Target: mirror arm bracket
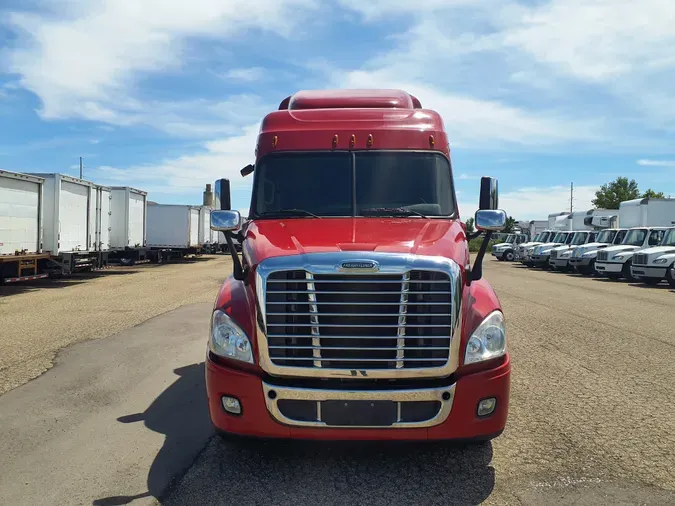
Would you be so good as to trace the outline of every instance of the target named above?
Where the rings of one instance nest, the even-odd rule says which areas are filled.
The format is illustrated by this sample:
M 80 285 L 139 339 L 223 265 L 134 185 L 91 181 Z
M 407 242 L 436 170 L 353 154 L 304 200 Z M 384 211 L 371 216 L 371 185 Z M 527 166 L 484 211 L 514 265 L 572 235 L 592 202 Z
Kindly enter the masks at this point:
M 473 265 L 467 273 L 467 286 L 471 285 L 472 281 L 480 280 L 482 277 L 482 266 L 483 258 L 485 254 L 487 247 L 492 235 L 492 231 L 486 231 L 483 241 L 477 254 Z
M 467 239 L 470 240 L 474 239 L 478 237 L 482 234 L 482 231 L 476 231 L 472 233 L 467 233 Z
M 233 275 L 234 279 L 241 281 L 246 281 L 246 273 L 242 265 L 241 261 L 237 252 L 234 246 L 232 238 L 234 234 L 230 231 L 224 232 L 224 233 L 232 259 L 233 263 Z

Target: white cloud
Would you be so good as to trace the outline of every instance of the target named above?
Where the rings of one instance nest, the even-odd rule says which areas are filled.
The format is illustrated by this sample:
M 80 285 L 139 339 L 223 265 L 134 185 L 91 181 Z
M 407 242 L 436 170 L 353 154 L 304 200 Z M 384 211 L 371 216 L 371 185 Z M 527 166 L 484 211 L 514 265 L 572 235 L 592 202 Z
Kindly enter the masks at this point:
M 155 194 L 190 195 L 198 195 L 206 183 L 211 183 L 220 178 L 230 178 L 233 191 L 246 192 L 250 190 L 252 177 L 242 178 L 239 172 L 241 168 L 254 161 L 254 151 L 260 124 L 254 124 L 243 129 L 236 135 L 204 143 L 200 152 L 165 160 L 152 164 L 132 166 L 124 168 L 101 166 L 94 169 L 90 179 L 105 184 L 131 185 Z
M 423 106 L 438 111 L 442 116 L 452 146 L 497 148 L 497 143 L 529 145 L 547 145 L 575 140 L 580 141 L 598 140 L 602 122 L 589 120 L 582 121 L 547 115 L 544 111 L 530 112 L 495 101 L 479 100 L 469 96 L 450 93 L 412 81 L 402 81 L 396 74 L 399 70 L 394 66 L 372 71 L 353 71 L 345 74 L 337 72 L 332 78 L 341 86 L 355 88 L 381 87 L 386 88 L 399 88 L 405 90 L 419 98 Z
M 224 78 L 235 81 L 252 82 L 260 80 L 264 77 L 265 73 L 265 69 L 261 67 L 251 67 L 249 68 L 240 68 L 232 69 L 227 72 L 223 75 Z
M 641 166 L 667 167 L 675 167 L 675 160 L 659 160 L 641 159 L 637 160 L 637 164 Z
M 517 22 L 504 27 L 501 40 L 506 46 L 520 48 L 540 62 L 550 65 L 559 72 L 587 81 L 604 81 L 637 72 L 648 67 L 657 68 L 672 67 L 675 63 L 672 52 L 675 36 L 672 27 L 675 20 L 675 3 L 658 0 L 644 0 L 640 3 L 629 0 L 554 0 L 529 9 L 525 9 Z
M 101 0 L 97 2 L 74 0 L 65 4 L 58 3 L 58 14 L 9 13 L 8 21 L 20 34 L 16 47 L 8 51 L 9 71 L 20 75 L 21 86 L 35 93 L 42 101 L 41 116 L 46 119 L 83 118 L 123 125 L 146 121 L 153 111 L 149 104 L 135 96 L 139 75 L 181 68 L 186 41 L 193 37 L 223 39 L 254 29 L 267 30 L 283 36 L 291 36 L 297 24 L 304 20 L 303 14 L 315 7 L 315 0 L 194 0 L 188 2 L 155 0 Z

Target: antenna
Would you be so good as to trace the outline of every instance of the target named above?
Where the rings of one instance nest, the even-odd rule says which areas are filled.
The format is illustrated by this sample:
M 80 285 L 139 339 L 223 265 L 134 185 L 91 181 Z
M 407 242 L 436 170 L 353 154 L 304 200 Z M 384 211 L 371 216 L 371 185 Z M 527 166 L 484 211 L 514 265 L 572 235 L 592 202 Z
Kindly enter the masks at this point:
M 573 211 L 573 182 L 571 182 L 570 185 L 570 213 L 574 212 Z
M 79 167 L 80 171 L 79 174 L 79 178 L 82 179 L 83 175 L 83 160 L 81 156 L 79 159 L 79 162 L 80 160 Z

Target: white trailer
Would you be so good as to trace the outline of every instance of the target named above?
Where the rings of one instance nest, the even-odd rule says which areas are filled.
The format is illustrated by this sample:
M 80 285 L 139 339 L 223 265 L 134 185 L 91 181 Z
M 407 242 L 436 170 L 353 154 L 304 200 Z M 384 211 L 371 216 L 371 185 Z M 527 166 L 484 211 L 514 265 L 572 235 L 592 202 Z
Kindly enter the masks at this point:
M 204 245 L 213 243 L 214 241 L 215 232 L 211 230 L 210 225 L 211 208 L 207 206 L 203 205 L 200 208 L 200 213 L 199 218 L 200 222 L 199 231 L 199 244 Z
M 129 187 L 112 186 L 112 220 L 111 249 L 116 250 L 130 248 L 144 248 L 147 244 L 147 192 Z
M 89 270 L 98 266 L 98 256 L 96 252 L 96 191 L 94 183 L 58 173 L 31 173 L 44 179 L 43 195 L 44 199 L 43 212 L 43 250 L 51 254 L 53 260 L 61 266 L 63 273 L 68 274 L 82 270 Z
M 620 203 L 619 212 L 619 224 L 622 228 L 645 227 L 670 227 L 675 226 L 675 199 L 658 199 L 645 198 L 626 201 Z
M 568 219 L 570 214 L 569 212 L 561 212 L 549 214 L 548 219 L 548 230 L 570 230 L 569 225 Z
M 0 170 L 0 283 L 9 283 L 48 277 L 43 271 L 50 258 L 49 253 L 42 253 L 43 225 L 43 192 L 44 178 L 32 175 Z
M 200 242 L 200 222 L 201 206 L 147 203 L 147 245 L 151 250 L 149 254 L 153 260 L 160 262 L 175 257 L 182 257 L 188 254 L 200 254 L 202 249 Z

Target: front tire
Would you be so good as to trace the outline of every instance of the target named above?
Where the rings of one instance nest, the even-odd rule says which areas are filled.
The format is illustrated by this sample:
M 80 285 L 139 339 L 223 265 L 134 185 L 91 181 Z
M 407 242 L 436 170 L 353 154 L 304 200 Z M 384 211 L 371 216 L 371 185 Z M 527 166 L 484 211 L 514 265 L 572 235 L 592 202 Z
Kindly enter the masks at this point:
M 668 282 L 671 287 L 675 288 L 675 265 L 670 267 L 666 274 L 666 278 Z
M 627 280 L 631 282 L 636 282 L 639 280 L 632 275 L 631 268 L 632 262 L 627 261 L 622 268 L 622 276 Z
M 641 281 L 646 284 L 649 285 L 653 286 L 658 285 L 661 281 L 661 279 L 657 278 L 648 278 L 644 277 L 646 278 L 641 278 Z
M 505 260 L 509 262 L 510 262 L 514 261 L 515 257 L 515 256 L 514 252 L 509 250 L 510 251 L 506 251 L 502 257 Z

